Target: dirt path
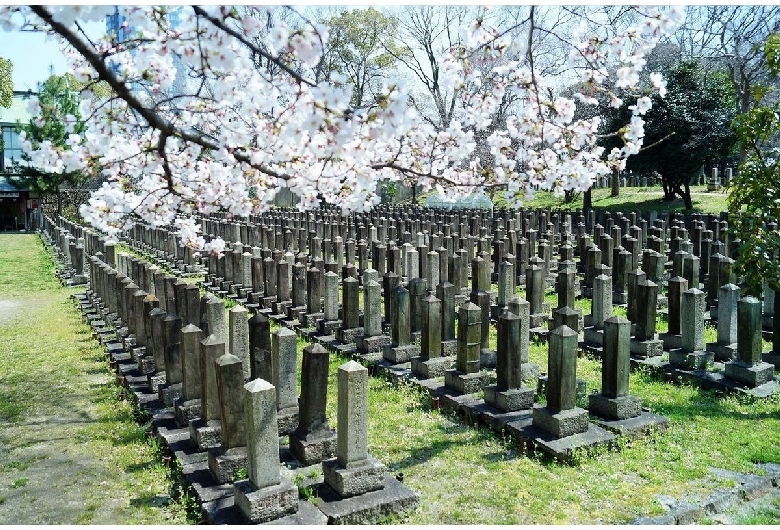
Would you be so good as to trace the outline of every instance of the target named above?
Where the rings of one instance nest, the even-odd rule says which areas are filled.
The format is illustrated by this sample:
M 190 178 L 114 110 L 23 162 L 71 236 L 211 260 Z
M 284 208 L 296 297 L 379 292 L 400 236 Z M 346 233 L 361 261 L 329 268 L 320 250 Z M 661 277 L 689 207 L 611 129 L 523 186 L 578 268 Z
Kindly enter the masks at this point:
M 170 500 L 169 470 L 160 463 L 152 448 L 145 440 L 143 429 L 134 420 L 130 406 L 118 399 L 118 391 L 99 345 L 92 338 L 90 328 L 83 323 L 68 290 L 51 284 L 46 288 L 5 296 L 0 291 L 0 524 L 182 524 L 187 523 L 182 505 Z M 39 253 L 31 253 L 28 268 L 20 268 L 18 262 L 13 264 L 22 284 L 27 270 L 32 271 L 41 257 Z M 0 238 L 0 256 L 8 242 L 8 238 Z M 0 259 L 0 275 L 4 265 Z

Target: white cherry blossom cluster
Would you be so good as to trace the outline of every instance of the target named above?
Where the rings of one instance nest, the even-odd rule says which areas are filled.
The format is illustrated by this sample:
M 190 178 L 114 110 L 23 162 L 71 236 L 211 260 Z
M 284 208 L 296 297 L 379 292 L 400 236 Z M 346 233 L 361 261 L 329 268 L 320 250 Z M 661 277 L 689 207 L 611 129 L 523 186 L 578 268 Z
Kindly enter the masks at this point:
M 409 103 L 408 86 L 386 85 L 371 110 L 349 108 L 350 90 L 340 75 L 315 84 L 311 69 L 318 64 L 328 37 L 328 28 L 306 24 L 294 31 L 282 22 L 266 29 L 267 8 L 255 7 L 256 13 L 224 6 L 184 7 L 174 28 L 170 26 L 166 7 L 124 6 L 119 8 L 133 34 L 125 43 L 108 37 L 92 42 L 83 37 L 75 25 L 80 21 L 101 21 L 115 9 L 110 6 L 0 6 L 0 23 L 8 30 L 31 24 L 58 36 L 78 52 L 72 54 L 73 70 L 82 81 L 107 81 L 115 93 L 108 102 L 85 90 L 80 111 L 88 126 L 85 134 L 69 139 L 66 146 L 25 146 L 37 167 L 54 172 L 79 169 L 106 179 L 79 212 L 90 223 L 113 238 L 139 220 L 151 226 L 173 226 L 186 246 L 221 254 L 226 242 L 204 238 L 193 215 L 223 211 L 238 217 L 266 210 L 280 188 L 286 187 L 301 197 L 300 209 L 315 208 L 324 202 L 340 205 L 344 211 L 366 211 L 379 203 L 378 182 L 410 179 L 449 198 L 461 197 L 487 185 L 508 189 L 511 200 L 521 201 L 537 189 L 552 190 L 585 189 L 640 148 L 644 134 L 642 116 L 650 107 L 650 99 L 641 95 L 632 107 L 633 117 L 620 132 L 625 146 L 606 155 L 597 144 L 600 118 L 575 119 L 577 104 L 593 104 L 596 92 L 608 93 L 616 105 L 623 103 L 611 89 L 635 88 L 647 54 L 663 35 L 673 31 L 682 21 L 681 9 L 647 10 L 641 24 L 610 37 L 592 29 L 580 34 L 569 58 L 582 74 L 582 90 L 572 98 L 550 97 L 546 82 L 526 61 L 523 46 L 480 21 L 460 31 L 463 44 L 446 52 L 440 74 L 444 90 L 458 90 L 465 110 L 441 130 L 422 119 Z M 516 112 L 487 135 L 487 151 L 480 152 L 476 135 L 490 126 L 502 99 L 509 91 L 520 96 Z M 188 80 L 182 94 L 174 91 L 179 61 Z M 659 75 L 651 75 L 652 86 L 663 94 L 665 86 Z

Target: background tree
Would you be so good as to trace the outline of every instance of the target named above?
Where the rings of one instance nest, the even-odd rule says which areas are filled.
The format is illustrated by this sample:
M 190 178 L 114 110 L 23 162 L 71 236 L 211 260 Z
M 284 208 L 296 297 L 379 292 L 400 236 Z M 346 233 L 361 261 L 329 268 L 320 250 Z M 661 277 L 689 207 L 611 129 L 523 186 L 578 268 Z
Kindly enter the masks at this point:
M 755 91 L 770 82 L 770 73 L 766 67 L 766 56 L 763 52 L 763 44 L 769 36 L 780 31 L 780 5 L 711 5 L 709 6 L 688 6 L 685 25 L 673 37 L 675 42 L 680 46 L 682 57 L 700 60 L 706 70 L 726 70 L 735 88 L 738 113 L 747 113 L 756 103 Z
M 760 294 L 762 280 L 766 280 L 774 289 L 780 288 L 780 233 L 777 224 L 780 219 L 780 104 L 777 99 L 768 97 L 770 89 L 766 88 L 756 93 L 764 95 L 757 98 L 757 105 L 747 113 L 740 114 L 733 123 L 740 146 L 745 155 L 734 178 L 729 184 L 728 208 L 731 215 L 730 222 L 741 241 L 736 261 L 738 269 L 746 278 L 747 290 L 755 294 Z M 767 73 L 774 77 L 775 82 L 780 72 L 780 36 L 771 35 L 763 48 Z
M 66 156 L 73 144 L 79 142 L 86 127 L 79 114 L 79 103 L 78 94 L 70 84 L 70 79 L 67 74 L 63 76 L 51 76 L 39 87 L 38 104 L 41 112 L 26 124 L 18 126 L 21 131 L 36 149 L 46 145 L 59 150 Z M 61 189 L 63 185 L 80 186 L 85 182 L 85 175 L 80 171 L 44 171 L 34 166 L 25 163 L 31 159 L 27 153 L 23 153 L 22 162 L 15 169 L 17 174 L 11 180 L 17 187 L 26 188 L 42 194 L 57 194 L 57 214 L 61 216 L 62 208 Z
M 723 72 L 706 73 L 698 61 L 684 61 L 674 66 L 666 72 L 667 88 L 665 97 L 652 96 L 652 108 L 645 113 L 645 148 L 627 161 L 626 168 L 638 174 L 656 172 L 661 175 L 665 201 L 677 197 L 683 198 L 686 210 L 692 208 L 690 189 L 691 178 L 698 173 L 704 163 L 729 156 L 734 150 L 736 139 L 730 125 L 736 114 L 733 88 L 727 74 Z M 628 105 L 623 105 L 612 118 L 619 124 L 621 119 L 628 119 L 630 110 Z
M 0 57 L 0 107 L 8 108 L 12 105 L 13 99 L 13 82 L 12 77 L 13 65 L 10 60 Z
M 397 53 L 402 53 L 396 44 L 397 21 L 394 17 L 388 16 L 370 6 L 364 10 L 358 9 L 346 11 L 326 21 L 329 28 L 329 37 L 322 59 L 316 68 L 316 76 L 320 79 L 327 79 L 331 73 L 335 72 L 346 76 L 348 84 L 352 87 L 352 106 L 359 108 L 373 104 L 383 83 L 388 80 L 394 69 L 395 58 L 386 50 L 393 50 Z

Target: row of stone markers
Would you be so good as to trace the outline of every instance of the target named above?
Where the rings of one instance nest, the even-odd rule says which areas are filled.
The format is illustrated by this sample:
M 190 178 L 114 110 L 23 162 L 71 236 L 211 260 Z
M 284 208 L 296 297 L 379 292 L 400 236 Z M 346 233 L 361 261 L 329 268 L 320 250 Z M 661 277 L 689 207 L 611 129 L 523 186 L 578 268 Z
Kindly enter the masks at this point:
M 217 272 L 207 277 L 205 285 L 224 295 L 240 301 L 246 301 L 247 306 L 291 327 L 302 326 L 298 331 L 312 339 L 316 339 L 343 353 L 358 354 L 365 360 L 383 359 L 387 363 L 402 366 L 409 361 L 417 371 L 417 376 L 429 377 L 439 375 L 452 364 L 453 358 L 446 359 L 437 348 L 435 327 L 438 320 L 442 329 L 452 330 L 446 337 L 443 331 L 440 344 L 447 344 L 451 354 L 456 343 L 454 339 L 455 303 L 449 303 L 449 295 L 445 295 L 448 282 L 442 282 L 440 273 L 437 289 L 438 298 L 426 295 L 427 278 L 410 277 L 421 270 L 436 271 L 431 265 L 439 253 L 432 251 L 425 252 L 425 232 L 414 235 L 417 248 L 409 243 L 404 244 L 401 253 L 390 240 L 387 246 L 395 250 L 383 260 L 377 260 L 377 266 L 398 265 L 401 276 L 391 270 L 383 276 L 385 297 L 383 305 L 376 294 L 378 285 L 372 285 L 378 278 L 378 271 L 368 268 L 355 278 L 355 252 L 350 253 L 348 244 L 346 254 L 337 234 L 335 247 L 328 242 L 324 251 L 310 262 L 315 266 L 307 268 L 310 256 L 293 246 L 304 240 L 303 249 L 322 249 L 317 230 L 310 231 L 311 243 L 305 242 L 303 225 L 295 227 L 297 238 L 290 229 L 261 227 L 260 234 L 265 234 L 265 244 L 282 243 L 282 248 L 252 249 L 252 253 L 243 252 L 243 243 L 234 244 L 234 248 L 222 259 L 212 260 L 216 265 L 210 269 Z M 612 256 L 620 274 L 617 281 L 625 280 L 626 289 L 618 291 L 609 288 L 594 300 L 594 311 L 598 310 L 597 300 L 620 303 L 628 301 L 629 318 L 636 323 L 630 348 L 635 357 L 657 362 L 663 349 L 655 331 L 658 300 L 658 283 L 643 281 L 644 269 L 628 269 L 634 265 L 633 257 L 640 254 L 631 240 L 624 240 L 627 246 L 635 251 L 630 253 L 619 247 L 603 254 Z M 550 267 L 541 256 L 530 257 L 526 282 L 529 301 L 529 318 L 520 321 L 527 321 L 529 333 L 545 334 L 549 332 L 541 327 L 546 324 L 552 329 L 564 324 L 577 331 L 582 330 L 581 316 L 573 308 L 577 279 L 575 275 L 574 248 L 567 243 L 570 239 L 564 227 L 562 237 L 558 232 L 560 256 L 558 279 L 558 308 L 550 319 L 549 311 L 542 302 L 546 281 L 539 280 L 552 275 L 543 271 Z M 471 328 L 479 328 L 479 355 L 480 367 L 495 366 L 497 353 L 488 349 L 490 316 L 499 314 L 507 308 L 507 302 L 515 290 L 513 279 L 518 279 L 512 269 L 511 256 L 499 264 L 497 304 L 491 307 L 490 284 L 488 264 L 501 254 L 501 240 L 493 241 L 493 257 L 487 252 L 491 247 L 485 237 L 470 239 L 458 237 L 461 246 L 464 241 L 472 241 L 471 253 L 480 248 L 480 254 L 471 259 L 471 288 L 460 287 L 461 306 L 467 294 L 470 302 L 479 307 L 481 313 L 477 327 L 475 314 Z M 265 278 L 261 286 L 276 288 L 270 297 L 263 291 L 251 293 L 258 285 L 249 290 L 216 274 L 232 274 L 233 279 L 245 277 L 247 267 L 240 273 L 239 263 L 251 263 L 252 273 L 259 269 Z M 696 264 L 698 257 L 686 253 L 681 249 L 696 246 L 687 240 L 687 230 L 676 226 L 670 231 L 669 250 L 680 248 L 688 259 L 677 262 Z M 482 236 L 485 230 L 484 220 L 477 217 L 459 225 L 462 232 L 470 233 L 473 228 Z M 385 320 L 390 329 L 390 337 L 377 332 L 376 316 L 379 312 L 371 309 L 385 306 Z M 657 249 L 663 249 L 664 234 L 661 226 L 655 226 L 647 238 Z M 250 233 L 255 229 L 235 224 L 218 224 L 216 230 L 226 236 L 229 232 L 226 227 L 233 227 L 233 234 Z M 593 259 L 594 269 L 599 268 L 602 285 L 606 279 L 611 282 L 611 268 L 601 260 Z M 323 277 L 316 266 L 321 255 L 326 255 L 331 269 Z M 400 223 L 404 240 L 410 237 L 415 225 L 405 226 L 413 221 L 396 219 Z M 664 255 L 653 249 L 640 264 L 665 261 L 657 258 Z M 361 326 L 358 299 L 361 282 L 364 290 L 364 312 Z M 458 391 L 458 381 L 469 381 L 480 378 L 458 378 L 450 375 L 448 383 Z M 351 227 L 347 226 L 328 227 L 331 237 L 335 230 L 350 236 Z M 541 240 L 538 246 L 539 253 L 549 259 L 549 246 Z M 691 233 L 703 235 L 706 249 L 711 239 L 698 226 Z M 602 233 L 600 239 L 603 247 L 608 250 L 611 237 Z M 719 234 L 727 234 L 721 220 L 712 225 Z M 338 309 L 339 281 L 343 294 L 341 316 Z M 610 231 L 620 240 L 620 227 L 612 225 Z M 391 232 L 395 225 L 385 227 L 380 217 L 379 227 Z M 730 258 L 717 257 L 717 263 L 729 264 Z M 374 244 L 370 255 L 373 264 L 374 251 L 383 246 Z M 598 249 L 591 246 L 585 256 L 594 255 Z M 535 241 L 534 229 L 523 233 Z M 325 292 L 320 297 L 318 285 L 326 284 Z M 469 255 L 468 244 L 457 251 Z M 307 309 L 315 306 L 325 312 L 311 312 Z M 643 296 L 653 303 L 636 302 Z M 297 274 L 293 275 L 290 266 L 294 261 Z M 436 223 L 437 217 L 428 215 L 428 221 Z M 439 249 L 449 258 L 447 246 Z M 422 340 L 419 347 L 412 342 L 418 337 Z M 359 235 L 362 224 L 352 227 Z M 457 263 L 457 252 L 448 261 Z M 430 258 L 425 264 L 420 261 L 422 255 Z M 464 382 L 461 391 L 473 388 Z M 606 305 L 601 303 L 602 322 Z M 341 267 L 341 275 L 337 274 L 339 263 L 344 263 Z M 317 321 L 316 331 L 309 325 Z M 511 237 L 503 238 L 511 246 Z M 433 246 L 439 242 L 434 240 L 427 243 Z M 696 271 L 696 267 L 688 266 L 687 270 Z M 541 214 L 538 227 L 544 223 Z M 499 225 L 495 230 L 500 233 L 503 229 Z M 718 238 L 715 247 L 723 244 Z M 310 273 L 312 279 L 303 283 Z M 534 227 L 533 219 L 526 224 Z M 324 298 L 324 307 L 318 302 Z M 527 346 L 521 354 L 527 355 Z M 593 227 L 598 234 L 598 224 Z M 439 236 L 427 234 L 432 239 Z M 376 350 L 381 346 L 381 356 Z M 648 266 L 649 271 L 654 271 L 654 267 Z M 547 230 L 551 236 L 555 230 Z M 479 286 L 487 286 L 487 292 Z M 391 337 L 392 343 L 385 344 Z M 467 270 L 459 266 L 457 270 Z M 564 217 L 564 226 L 568 224 Z
M 772 376 L 763 366 L 759 378 L 724 379 L 724 367 L 712 362 L 728 362 L 736 357 L 736 342 L 716 347 L 732 355 L 732 359 L 715 357 L 712 350 L 680 350 L 681 281 L 698 288 L 701 269 L 718 271 L 704 275 L 707 295 L 704 302 L 712 318 L 735 309 L 717 305 L 719 287 L 734 284 L 733 259 L 720 254 L 726 245 L 735 249 L 738 241 L 729 237 L 726 221 L 710 216 L 707 221 L 691 218 L 690 240 L 682 219 L 675 219 L 666 237 L 665 220 L 657 218 L 651 228 L 634 214 L 606 219 L 606 229 L 596 222 L 592 231 L 600 246 L 593 245 L 583 229 L 585 216 L 579 215 L 579 248 L 570 246 L 571 215 L 563 216 L 562 224 L 556 213 L 532 212 L 505 219 L 492 220 L 496 234 L 492 244 L 484 237 L 486 221 L 483 213 L 453 215 L 416 211 L 444 232 L 411 234 L 420 225 L 407 214 L 390 211 L 339 224 L 337 216 L 326 211 L 319 215 L 284 212 L 267 218 L 263 225 L 203 220 L 205 228 L 224 237 L 250 238 L 265 247 L 248 247 L 239 240 L 223 258 L 210 257 L 206 286 L 214 285 L 218 293 L 246 302 L 248 307 L 297 318 L 305 328 L 324 316 L 322 327 L 341 330 L 336 335 L 348 353 L 354 341 L 363 357 L 375 354 L 393 338 L 387 361 L 408 362 L 414 353 L 421 334 L 423 307 L 439 307 L 427 294 L 436 295 L 442 307 L 442 340 L 446 354 L 452 353 L 455 308 L 467 298 L 482 308 L 482 362 L 487 367 L 495 366 L 495 354 L 487 346 L 491 318 L 496 318 L 515 291 L 514 256 L 504 251 L 515 246 L 520 257 L 539 253 L 527 259 L 526 295 L 531 305 L 529 333 L 544 338 L 550 329 L 563 323 L 584 334 L 581 348 L 599 354 L 601 324 L 614 303 L 627 306 L 629 319 L 635 324 L 631 348 L 633 359 L 656 366 L 663 351 L 669 351 L 670 361 L 661 365 L 667 372 L 681 369 L 699 378 L 704 385 L 716 383 L 725 388 L 758 387 L 758 396 L 773 392 Z M 392 269 L 380 277 L 384 288 L 376 295 L 376 286 L 363 288 L 370 307 L 384 307 L 383 326 L 391 331 L 384 334 L 375 323 L 378 311 L 369 312 L 368 326 L 359 325 L 358 294 L 369 264 L 380 269 L 368 276 L 378 282 L 382 269 Z M 409 335 L 406 339 L 403 310 L 397 319 L 392 314 L 398 285 L 409 290 Z M 556 278 L 551 271 L 550 246 L 543 237 L 536 246 L 538 228 L 548 225 L 545 237 L 559 242 L 560 259 Z M 543 301 L 545 286 L 552 281 L 557 283 L 559 305 L 551 317 Z M 573 307 L 578 291 L 593 297 L 593 314 L 584 318 Z M 661 341 L 656 332 L 657 313 L 667 305 L 670 330 Z M 774 292 L 765 290 L 763 326 L 772 329 Z M 392 238 L 384 246 L 378 238 L 386 233 L 415 241 L 398 248 Z M 368 236 L 357 243 L 357 268 L 354 239 L 322 239 L 320 235 Z M 461 256 L 473 255 L 477 249 L 480 254 L 463 262 L 471 265 L 471 290 L 465 283 L 469 266 L 461 266 Z M 338 284 L 355 277 L 341 286 L 345 294 L 341 320 L 338 314 Z M 490 292 L 490 261 L 498 282 L 498 293 Z M 684 319 L 689 326 L 703 323 L 696 305 L 693 318 Z M 518 241 L 514 226 L 529 226 Z M 575 272 L 578 268 L 586 271 L 581 282 Z M 711 318 L 727 328 L 729 320 Z M 638 237 L 620 236 L 622 229 Z M 457 239 L 458 252 L 449 253 Z M 773 351 L 763 356 L 773 362 Z M 621 241 L 625 246 L 614 247 L 613 241 Z M 660 291 L 666 284 L 669 297 Z M 440 372 L 446 361 L 437 361 Z M 324 294 L 324 313 L 319 309 Z M 428 365 L 415 363 L 423 371 Z M 456 284 L 447 285 L 450 275 Z M 580 254 L 579 267 L 573 260 Z M 588 221 L 598 221 L 593 213 Z M 658 252 L 668 247 L 669 254 Z M 643 249 L 642 240 L 651 248 Z
M 712 230 L 705 229 L 705 221 L 692 216 L 690 235 L 682 219 L 675 219 L 667 233 L 665 220 L 656 219 L 652 228 L 636 216 L 607 218 L 607 230 L 597 222 L 592 233 L 600 246 L 591 243 L 580 216 L 579 250 L 571 245 L 570 219 L 565 215 L 561 226 L 555 213 L 548 223 L 543 215 L 505 220 L 509 229 L 504 237 L 500 217 L 492 244 L 484 236 L 486 219 L 473 215 L 466 223 L 452 215 L 424 213 L 425 222 L 443 224 L 441 233 L 410 233 L 411 220 L 380 216 L 341 224 L 335 231 L 347 236 L 373 234 L 402 230 L 402 240 L 414 240 L 398 248 L 395 241 L 359 240 L 358 267 L 355 263 L 354 240 L 347 240 L 347 252 L 340 234 L 333 243 L 318 236 L 324 229 L 308 229 L 313 221 L 322 226 L 315 214 L 279 214 L 257 228 L 266 244 L 273 244 L 272 231 L 283 248 L 253 248 L 248 253 L 240 240 L 221 259 L 211 258 L 206 285 L 237 300 L 247 300 L 248 306 L 297 320 L 305 327 L 323 316 L 316 302 L 325 283 L 325 328 L 342 330 L 335 335 L 347 353 L 355 346 L 366 359 L 382 345 L 387 361 L 399 363 L 413 358 L 422 327 L 423 307 L 442 307 L 442 343 L 452 345 L 455 308 L 467 298 L 483 310 L 482 356 L 484 365 L 494 367 L 494 354 L 486 346 L 490 323 L 504 310 L 520 276 L 515 274 L 516 257 L 504 251 L 515 246 L 520 257 L 530 255 L 525 275 L 526 295 L 531 305 L 529 333 L 544 338 L 550 330 L 563 323 L 584 334 L 581 348 L 600 354 L 601 326 L 613 303 L 626 306 L 632 326 L 631 352 L 634 359 L 657 366 L 663 352 L 670 352 L 670 362 L 664 361 L 662 367 L 668 372 L 679 369 L 709 384 L 731 389 L 744 388 L 761 396 L 775 391 L 772 374 L 761 365 L 759 377 L 735 379 L 723 376 L 724 370 L 706 350 L 680 350 L 681 330 L 676 330 L 680 319 L 681 281 L 689 282 L 695 288 L 706 286 L 705 305 L 692 309 L 697 318 L 684 320 L 689 325 L 702 327 L 705 320 L 717 321 L 720 285 L 734 285 L 733 260 L 720 252 L 734 253 L 739 241 L 729 236 L 727 222 L 711 216 L 707 221 Z M 370 307 L 377 307 L 383 294 L 384 326 L 390 327 L 391 347 L 387 348 L 388 335 L 377 332 L 377 326 L 359 326 L 358 295 L 361 284 Z M 514 228 L 518 223 L 532 226 L 550 225 L 545 236 L 558 243 L 560 258 L 557 264 L 551 259 L 550 246 L 543 237 L 536 246 L 537 230 L 529 227 L 518 241 Z M 251 234 L 253 227 L 210 220 L 203 225 L 222 236 Z M 594 313 L 584 318 L 573 306 L 578 292 L 592 296 Z M 543 300 L 546 285 L 557 284 L 559 304 L 551 316 Z M 671 330 L 662 341 L 656 332 L 658 311 L 667 307 Z M 763 321 L 771 324 L 774 292 L 766 290 Z M 405 326 L 406 312 L 392 313 L 396 297 L 404 304 L 409 297 L 409 334 Z M 384 293 L 374 294 L 365 291 L 366 277 L 376 281 L 381 278 Z M 470 260 L 471 288 L 462 283 L 470 267 L 461 265 L 461 256 L 473 255 L 480 252 Z M 344 292 L 343 321 L 337 315 L 338 283 Z M 449 304 L 448 277 L 454 277 L 455 304 Z M 498 283 L 498 293 L 491 292 L 490 263 Z M 736 342 L 731 343 L 732 359 L 716 359 L 726 362 L 736 359 Z M 457 240 L 458 251 L 450 253 L 449 247 Z M 446 361 L 435 360 L 440 372 Z M 585 270 L 581 282 L 575 270 Z M 408 294 L 393 291 L 400 285 Z M 422 371 L 429 365 L 414 363 Z M 664 286 L 672 296 L 662 296 Z M 620 236 L 624 229 L 633 236 Z M 626 246 L 613 246 L 616 240 Z M 579 253 L 579 267 L 574 260 Z M 243 284 L 234 283 L 241 276 Z
M 338 368 L 338 433 L 329 429 L 325 413 L 328 379 L 328 351 L 315 344 L 304 349 L 300 407 L 296 387 L 297 339 L 295 333 L 284 328 L 272 334 L 265 318 L 259 315 L 248 321 L 246 308 L 236 307 L 230 311 L 230 326 L 226 326 L 224 301 L 214 297 L 200 298 L 198 286 L 165 274 L 159 283 L 157 267 L 122 252 L 113 255 L 116 267 L 107 264 L 100 251 L 90 258 L 90 290 L 77 298 L 85 316 L 107 348 L 107 353 L 121 378 L 153 416 L 153 423 L 159 437 L 182 464 L 183 475 L 203 504 L 203 511 L 210 522 L 284 522 L 293 524 L 370 522 L 380 515 L 407 511 L 417 504 L 417 496 L 385 471 L 385 467 L 370 456 L 367 445 L 367 369 L 352 361 Z M 299 496 L 298 488 L 291 483 L 291 473 L 313 474 L 323 475 L 313 487 L 320 500 L 317 506 Z M 289 448 L 279 449 L 279 436 L 289 437 Z M 280 462 L 295 470 L 286 472 Z M 107 254 L 113 254 L 113 246 L 109 244 Z M 238 480 L 244 470 L 247 478 Z
M 484 332 L 482 309 L 474 303 L 464 303 L 460 308 L 458 338 L 455 342 L 457 357 L 456 368 L 445 371 L 445 384 L 431 390 L 443 399 L 445 406 L 451 403 L 490 418 L 494 427 L 515 433 L 522 440 L 539 447 L 560 458 L 569 458 L 575 449 L 611 442 L 616 435 L 588 421 L 588 412 L 576 406 L 571 397 L 576 394 L 577 333 L 564 325 L 555 329 L 551 343 L 551 359 L 558 359 L 557 365 L 551 360 L 551 375 L 547 382 L 547 404 L 534 406 L 534 391 L 522 385 L 522 367 L 531 367 L 527 360 L 528 334 L 524 334 L 524 359 L 520 355 L 520 318 L 505 310 L 499 317 L 499 346 L 496 355 L 498 384 L 485 389 L 487 403 L 470 402 L 467 397 L 486 385 L 487 377 L 479 371 Z M 662 429 L 668 424 L 666 419 L 641 411 L 641 407 L 626 408 L 615 405 L 613 411 L 594 401 L 594 409 L 603 413 L 598 419 L 613 430 L 635 436 L 652 428 Z M 236 448 L 226 447 L 223 435 L 220 454 L 210 453 L 209 467 L 220 482 L 239 467 L 235 464 Z M 201 446 L 203 440 L 220 441 L 216 419 L 210 419 L 209 411 L 201 411 L 201 419 L 191 421 L 190 437 Z M 624 373 L 627 379 L 620 392 L 613 390 L 620 386 L 616 381 L 605 384 L 603 399 L 607 403 L 620 403 L 629 398 L 627 394 L 628 356 L 615 356 L 613 373 Z M 224 309 L 214 298 L 207 303 L 205 329 L 225 330 Z M 131 273 L 136 263 L 135 274 L 142 279 L 148 276 L 139 260 L 121 253 L 117 259 L 119 269 Z M 240 307 L 234 307 L 230 314 L 231 320 L 229 338 L 231 349 L 250 333 L 240 332 L 238 322 L 246 322 L 246 317 L 233 319 Z M 435 347 L 437 340 L 428 338 L 439 313 L 430 309 L 435 298 L 429 297 L 427 313 L 430 325 L 424 326 L 425 342 Z M 167 389 L 159 381 L 157 387 L 163 402 L 174 400 L 170 393 L 179 378 L 167 376 L 171 370 L 166 369 Z M 530 304 L 513 295 L 507 306 L 521 314 Z M 348 305 L 350 285 L 357 287 L 357 280 L 348 276 L 343 283 L 345 305 Z M 370 316 L 372 304 L 368 298 L 376 281 L 365 281 L 366 311 Z M 475 264 L 477 282 L 485 269 L 477 256 Z M 419 364 L 426 365 L 431 356 L 414 358 Z M 249 352 L 256 352 L 264 349 L 250 345 Z M 223 315 L 209 322 L 208 314 Z M 404 305 L 402 296 L 398 306 L 403 314 Z M 405 289 L 399 286 L 395 292 L 403 294 Z M 209 312 L 208 306 L 216 306 L 218 310 Z M 557 340 L 560 331 L 567 339 Z M 618 361 L 625 365 L 623 369 L 616 368 Z M 182 413 L 178 406 L 175 413 L 180 417 Z M 254 367 L 257 363 L 251 360 L 248 365 Z M 165 344 L 162 349 L 167 352 L 170 348 Z M 187 342 L 183 329 L 182 342 Z M 263 318 L 263 313 L 259 312 L 256 318 Z M 639 403 L 634 397 L 630 402 Z M 204 347 L 211 346 L 205 340 Z

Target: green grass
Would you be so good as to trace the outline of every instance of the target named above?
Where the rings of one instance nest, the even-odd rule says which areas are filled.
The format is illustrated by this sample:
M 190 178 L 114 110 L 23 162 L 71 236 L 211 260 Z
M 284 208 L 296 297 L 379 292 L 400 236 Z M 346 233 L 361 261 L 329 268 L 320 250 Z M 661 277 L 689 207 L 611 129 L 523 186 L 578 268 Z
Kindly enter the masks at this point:
M 182 501 L 172 501 L 170 473 L 146 438 L 144 426 L 137 423 L 130 403 L 121 400 L 101 347 L 92 338 L 90 328 L 83 323 L 70 294 L 77 291 L 62 288 L 53 275 L 54 265 L 36 235 L 0 234 L 0 308 L 5 307 L 0 313 L 0 495 L 4 500 L 0 505 L 0 520 L 31 524 L 183 524 L 187 522 L 187 511 Z
M 768 462 L 780 463 L 780 397 L 761 400 L 737 396 L 722 397 L 689 385 L 671 385 L 641 370 L 631 373 L 631 390 L 651 411 L 670 417 L 670 429 L 640 440 L 620 442 L 615 450 L 580 455 L 573 464 L 561 464 L 541 454 L 528 454 L 508 436 L 465 424 L 462 419 L 431 408 L 429 396 L 409 384 L 397 384 L 380 376 L 369 378 L 368 450 L 394 475 L 404 473 L 404 483 L 420 495 L 420 506 L 405 517 L 386 517 L 385 523 L 428 524 L 621 524 L 643 515 L 660 515 L 664 511 L 656 497 L 661 494 L 689 501 L 707 496 L 714 488 L 736 486 L 709 473 L 711 467 L 756 473 L 755 463 Z M 90 451 L 116 452 L 127 446 L 134 450 L 111 458 L 112 472 L 145 472 L 153 476 L 160 468 L 155 457 L 156 448 L 142 442 L 142 428 L 120 422 L 122 414 L 115 413 L 110 383 L 94 397 L 98 411 L 107 416 L 113 411 L 116 417 L 105 418 L 105 423 L 84 426 L 78 433 Z M 121 488 L 138 493 L 131 499 L 140 512 L 131 522 L 143 521 L 148 515 L 174 508 L 167 504 L 165 488 L 151 478 L 139 477 L 124 480 Z M 327 409 L 331 427 L 337 428 L 337 369 L 347 360 L 331 353 Z M 601 361 L 584 356 L 578 360 L 578 377 L 585 380 L 588 393 L 601 388 Z M 547 344 L 531 342 L 530 360 L 547 369 Z M 780 520 L 775 505 L 750 517 L 776 525 Z M 15 456 L 0 471 L 19 474 L 26 459 Z M 581 299 L 576 305 L 586 314 L 590 312 L 590 301 Z M 306 342 L 298 340 L 298 373 Z M 554 308 L 558 299 L 550 290 L 545 298 Z M 714 328 L 705 328 L 705 341 L 714 340 Z M 192 499 L 184 499 L 178 509 L 183 515 Z M 101 353 L 95 351 L 91 366 L 99 365 Z M 666 329 L 665 319 L 659 319 L 659 333 Z M 491 330 L 491 347 L 496 347 L 495 329 Z M 13 383 L 29 391 L 20 377 Z M 24 408 L 16 413 L 18 419 L 30 412 Z M 613 313 L 625 315 L 625 309 L 615 307 Z M 9 496 L 0 486 L 0 495 Z
M 595 210 L 620 211 L 624 212 L 635 211 L 641 212 L 652 211 L 662 212 L 666 211 L 673 212 L 684 211 L 684 205 L 682 199 L 676 199 L 672 201 L 663 201 L 663 192 L 661 187 L 635 188 L 621 188 L 619 197 L 610 197 L 611 190 L 607 188 L 592 190 L 592 205 Z M 728 196 L 726 192 L 707 192 L 707 186 L 691 186 L 693 211 L 703 213 L 719 213 L 727 210 L 726 200 Z M 557 197 L 551 192 L 538 191 L 534 195 L 534 199 L 523 204 L 523 208 L 579 209 L 583 208 L 583 198 L 581 193 L 570 203 L 565 203 L 564 197 Z M 494 209 L 506 207 L 506 203 L 502 196 L 497 194 L 494 200 Z

